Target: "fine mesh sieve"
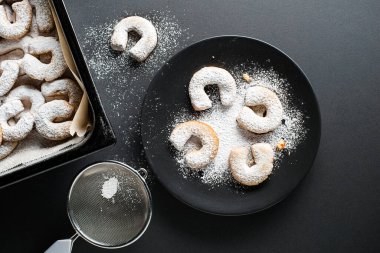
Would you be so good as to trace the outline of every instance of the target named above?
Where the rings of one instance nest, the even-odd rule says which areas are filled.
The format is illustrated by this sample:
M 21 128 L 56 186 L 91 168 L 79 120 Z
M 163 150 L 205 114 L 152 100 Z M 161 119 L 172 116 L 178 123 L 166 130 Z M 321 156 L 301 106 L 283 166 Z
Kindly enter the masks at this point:
M 72 185 L 69 193 L 67 209 L 70 220 L 78 235 L 87 241 L 97 246 L 105 248 L 118 248 L 126 246 L 137 240 L 145 231 L 150 221 L 152 212 L 151 205 L 151 195 L 143 177 L 147 172 L 143 169 L 136 171 L 127 165 L 117 162 L 109 161 L 95 164 L 88 167 L 77 176 Z M 65 247 L 70 249 L 60 251 L 54 249 L 50 251 L 55 244 L 45 252 L 47 253 L 70 252 L 72 244 L 76 237 L 75 235 L 72 239 L 58 241 L 56 244 L 61 244 L 61 248 Z

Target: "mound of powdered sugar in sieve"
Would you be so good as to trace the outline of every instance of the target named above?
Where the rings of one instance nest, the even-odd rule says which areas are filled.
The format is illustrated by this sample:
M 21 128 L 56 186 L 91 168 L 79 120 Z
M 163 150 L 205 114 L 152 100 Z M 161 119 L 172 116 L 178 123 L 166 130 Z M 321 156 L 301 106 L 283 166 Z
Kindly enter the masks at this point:
M 117 178 L 115 177 L 111 177 L 103 183 L 102 188 L 101 194 L 104 198 L 109 199 L 113 198 L 117 192 L 119 184 L 119 182 Z

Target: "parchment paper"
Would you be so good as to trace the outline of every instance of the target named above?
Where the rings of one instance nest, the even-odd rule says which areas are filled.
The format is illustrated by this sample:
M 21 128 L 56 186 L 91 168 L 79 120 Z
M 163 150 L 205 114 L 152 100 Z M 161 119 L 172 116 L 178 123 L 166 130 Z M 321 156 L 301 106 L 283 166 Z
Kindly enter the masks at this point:
M 79 137 L 83 137 L 87 131 L 91 126 L 89 119 L 88 108 L 89 103 L 88 100 L 88 96 L 82 81 L 79 77 L 79 74 L 76 67 L 71 51 L 69 47 L 65 36 L 62 30 L 61 24 L 58 19 L 54 9 L 52 6 L 51 0 L 49 0 L 50 7 L 52 12 L 60 44 L 66 61 L 70 71 L 82 89 L 83 93 L 82 99 L 77 111 L 73 118 L 73 121 L 70 130 L 71 135 L 74 136 L 76 132 Z

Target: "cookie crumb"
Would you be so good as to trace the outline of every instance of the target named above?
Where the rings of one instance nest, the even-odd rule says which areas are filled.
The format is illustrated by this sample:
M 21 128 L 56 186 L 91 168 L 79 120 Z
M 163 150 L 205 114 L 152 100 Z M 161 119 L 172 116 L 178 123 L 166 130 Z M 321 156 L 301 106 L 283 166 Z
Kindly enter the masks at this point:
M 281 139 L 278 143 L 276 147 L 277 150 L 280 151 L 284 149 L 285 149 L 286 145 L 286 144 L 285 140 Z
M 252 79 L 247 73 L 244 73 L 242 76 L 243 80 L 247 82 L 248 83 L 249 83 L 253 80 Z

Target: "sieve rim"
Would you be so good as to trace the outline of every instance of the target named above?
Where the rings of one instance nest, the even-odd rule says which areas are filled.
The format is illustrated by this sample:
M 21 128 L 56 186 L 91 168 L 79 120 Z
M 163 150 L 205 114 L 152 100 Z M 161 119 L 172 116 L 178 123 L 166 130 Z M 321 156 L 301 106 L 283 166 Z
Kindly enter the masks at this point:
M 106 249 L 117 249 L 125 247 L 130 245 L 137 241 L 146 231 L 150 224 L 152 216 L 152 198 L 151 193 L 145 179 L 141 176 L 139 172 L 130 166 L 126 164 L 119 161 L 111 160 L 105 161 L 100 161 L 92 163 L 85 167 L 75 178 L 72 183 L 70 187 L 69 193 L 67 197 L 67 202 L 66 209 L 70 222 L 72 226 L 76 232 L 76 234 L 89 243 L 95 246 Z M 148 216 L 144 226 L 138 234 L 126 243 L 114 246 L 106 246 L 98 243 L 90 239 L 84 234 L 80 230 L 74 221 L 70 214 L 69 207 L 70 197 L 72 193 L 74 186 L 78 180 L 85 172 L 96 166 L 101 164 L 115 164 L 120 166 L 124 169 L 128 170 L 137 176 L 142 181 L 148 196 L 149 201 L 148 202 Z

